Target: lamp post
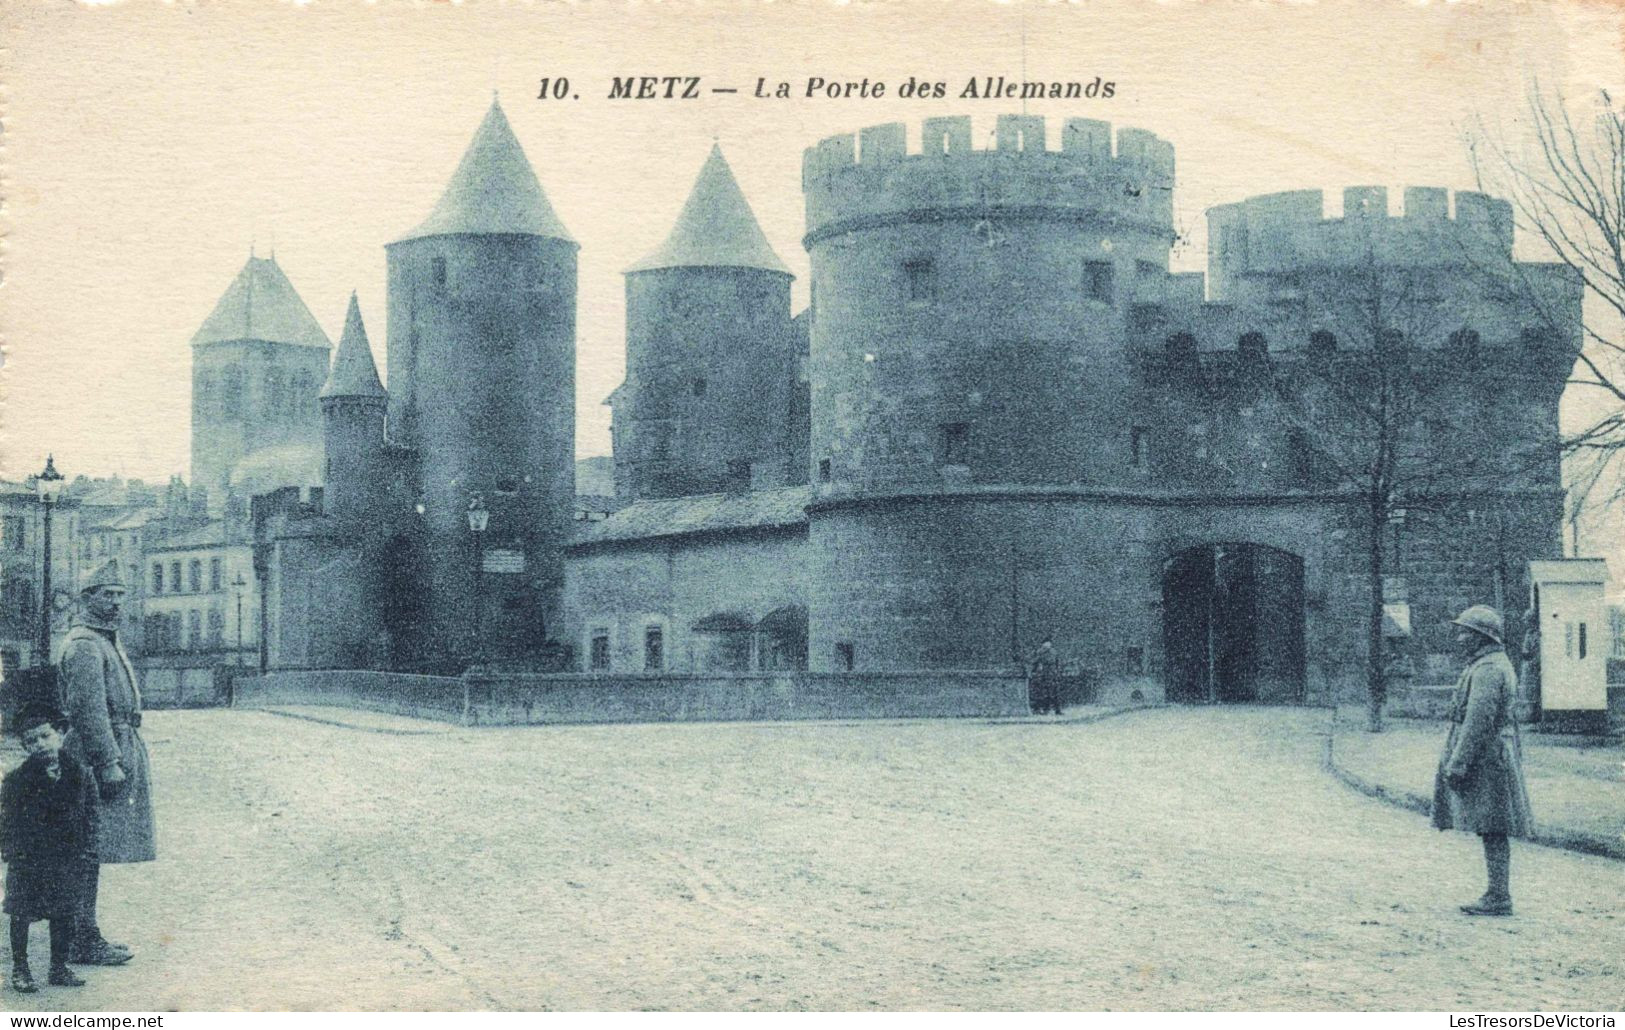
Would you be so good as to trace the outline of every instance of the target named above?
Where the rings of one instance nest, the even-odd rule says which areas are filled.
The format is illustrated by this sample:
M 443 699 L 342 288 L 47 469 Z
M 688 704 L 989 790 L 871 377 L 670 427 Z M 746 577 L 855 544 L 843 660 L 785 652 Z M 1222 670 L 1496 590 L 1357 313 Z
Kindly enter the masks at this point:
M 243 640 L 243 618 L 242 609 L 244 590 L 248 584 L 240 569 L 231 584 L 234 590 L 236 597 L 237 631 L 237 647 L 236 664 L 242 664 Z
M 55 468 L 53 456 L 49 455 L 45 469 L 36 478 L 36 490 L 43 509 L 43 533 L 42 542 L 43 554 L 41 584 L 39 642 L 35 665 L 44 666 L 50 664 L 52 600 L 52 514 L 63 490 L 64 478 Z
M 471 495 L 467 513 L 468 526 L 475 545 L 474 615 L 472 656 L 476 664 L 482 663 L 484 650 L 483 633 L 483 537 L 489 523 L 489 512 L 480 493 Z

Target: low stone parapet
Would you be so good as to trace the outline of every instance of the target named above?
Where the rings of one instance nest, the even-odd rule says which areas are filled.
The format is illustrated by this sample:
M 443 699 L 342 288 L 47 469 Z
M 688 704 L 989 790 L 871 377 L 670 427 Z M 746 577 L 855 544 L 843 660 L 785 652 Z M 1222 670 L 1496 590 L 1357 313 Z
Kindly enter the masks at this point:
M 238 706 L 335 705 L 476 725 L 824 719 L 988 717 L 1025 715 L 1028 711 L 1026 678 L 998 671 L 713 674 L 707 675 L 622 674 L 470 674 L 457 678 L 346 670 L 279 671 L 239 679 L 235 693 Z

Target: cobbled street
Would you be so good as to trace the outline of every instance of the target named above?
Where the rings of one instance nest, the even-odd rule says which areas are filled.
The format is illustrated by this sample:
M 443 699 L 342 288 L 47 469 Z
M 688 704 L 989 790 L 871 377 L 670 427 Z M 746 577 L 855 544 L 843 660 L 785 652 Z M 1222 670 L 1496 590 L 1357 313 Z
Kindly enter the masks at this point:
M 5 997 L 8 1009 L 1285 1009 L 1616 1010 L 1625 1005 L 1625 864 L 1521 844 L 1514 849 L 1515 918 L 1471 921 L 1455 910 L 1483 890 L 1478 842 L 1352 792 L 1321 769 L 1324 710 L 1169 708 L 1082 723 L 939 721 L 835 724 L 661 725 L 373 732 L 248 711 L 151 712 L 146 728 L 155 770 L 161 861 L 104 870 L 103 928 L 139 953 L 128 967 L 84 969 L 90 987 Z M 44 924 L 36 925 L 32 946 L 44 973 Z

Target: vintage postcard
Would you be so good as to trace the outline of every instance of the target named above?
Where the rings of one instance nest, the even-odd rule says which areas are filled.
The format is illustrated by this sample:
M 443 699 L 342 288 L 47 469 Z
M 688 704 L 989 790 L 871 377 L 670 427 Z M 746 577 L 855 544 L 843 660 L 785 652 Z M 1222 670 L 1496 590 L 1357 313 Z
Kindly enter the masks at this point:
M 0 697 L 4 700 L 5 1009 L 21 1011 L 1039 1010 L 1538 1012 L 1609 1027 L 1625 981 L 1625 351 L 1625 14 L 1592 0 L 1437 3 L 495 3 L 13 0 L 1 17 Z

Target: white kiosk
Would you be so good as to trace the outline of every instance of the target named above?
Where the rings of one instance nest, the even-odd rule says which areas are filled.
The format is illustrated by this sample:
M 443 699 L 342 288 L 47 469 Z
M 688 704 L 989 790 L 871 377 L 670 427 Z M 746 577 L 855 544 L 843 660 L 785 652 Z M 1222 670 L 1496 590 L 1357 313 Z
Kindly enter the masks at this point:
M 1608 571 L 1604 559 L 1568 559 L 1530 562 L 1531 606 L 1538 617 L 1539 704 L 1544 728 L 1602 733 L 1607 728 L 1607 658 L 1610 647 L 1610 629 L 1605 599 Z

